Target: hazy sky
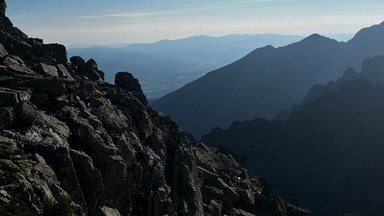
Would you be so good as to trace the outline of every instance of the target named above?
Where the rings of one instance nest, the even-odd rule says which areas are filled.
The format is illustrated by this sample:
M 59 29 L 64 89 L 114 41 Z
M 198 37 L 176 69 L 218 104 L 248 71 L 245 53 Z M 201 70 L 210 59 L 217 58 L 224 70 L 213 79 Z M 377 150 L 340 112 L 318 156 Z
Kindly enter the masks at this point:
M 215 36 L 231 34 L 256 33 L 271 33 L 295 35 L 308 35 L 312 33 L 328 34 L 333 33 L 354 33 L 360 29 L 384 21 L 384 0 L 210 0 L 194 0 L 190 1 L 180 0 L 29 0 L 7 0 L 8 7 L 7 14 L 16 26 L 32 37 L 43 38 L 45 42 L 59 42 L 67 45 L 74 44 L 103 44 L 149 42 L 157 41 L 163 39 L 173 39 L 196 35 L 208 35 Z

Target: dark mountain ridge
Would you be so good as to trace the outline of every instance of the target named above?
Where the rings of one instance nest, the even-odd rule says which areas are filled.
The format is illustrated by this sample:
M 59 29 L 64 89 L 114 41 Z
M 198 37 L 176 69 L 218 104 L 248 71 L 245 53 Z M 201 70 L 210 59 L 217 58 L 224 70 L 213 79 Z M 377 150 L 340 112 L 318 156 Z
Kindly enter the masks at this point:
M 357 73 L 353 68 L 350 68 L 344 72 L 343 76 L 335 81 L 329 81 L 327 85 L 323 85 L 319 84 L 315 85 L 309 90 L 307 94 L 299 105 L 294 105 L 288 110 L 284 110 L 279 112 L 274 118 L 274 120 L 285 120 L 291 116 L 294 112 L 305 107 L 307 103 L 311 102 L 323 95 L 336 92 L 339 90 L 340 86 L 350 81 L 358 79 L 367 79 L 374 83 L 377 82 L 384 82 L 384 73 L 381 72 L 384 70 L 384 56 L 383 55 L 370 58 L 368 58 L 363 61 L 361 72 Z
M 238 61 L 211 72 L 199 79 L 186 85 L 182 88 L 165 96 L 153 104 L 154 108 L 171 116 L 179 123 L 182 128 L 198 137 L 207 132 L 215 126 L 226 128 L 235 120 L 248 120 L 260 117 L 270 119 L 274 117 L 278 111 L 289 107 L 293 104 L 298 103 L 305 95 L 307 90 L 317 83 L 324 84 L 330 80 L 334 80 L 341 76 L 340 72 L 350 67 L 360 69 L 362 61 L 368 57 L 384 54 L 384 44 L 382 35 L 384 31 L 384 23 L 365 29 L 357 33 L 354 38 L 347 42 L 340 42 L 315 34 L 308 37 L 299 42 L 283 47 L 276 48 L 269 46 L 257 49 Z
M 218 216 L 227 215 L 250 216 L 255 215 L 310 216 L 309 212 L 282 200 L 268 186 L 261 178 L 248 176 L 247 171 L 228 153 L 205 146 L 202 142 L 192 146 L 184 133 L 171 118 L 158 113 L 147 106 L 147 100 L 141 89 L 137 79 L 127 72 L 118 72 L 115 77 L 115 85 L 104 82 L 104 74 L 93 59 L 86 61 L 78 56 L 71 57 L 68 64 L 65 46 L 57 44 L 44 44 L 41 39 L 28 38 L 24 33 L 14 27 L 5 14 L 6 5 L 4 0 L 0 0 L 0 215 L 5 216 L 21 215 L 26 216 L 133 216 L 186 215 L 190 216 L 213 215 Z
M 382 79 L 384 72 L 384 56 L 379 56 L 365 60 L 360 74 L 349 68 L 337 82 L 331 82 L 326 86 L 313 87 L 306 98 L 311 100 L 305 103 L 284 121 L 270 121 L 263 119 L 241 122 L 235 122 L 226 130 L 218 128 L 213 129 L 210 134 L 203 136 L 201 140 L 206 143 L 213 146 L 222 146 L 240 153 L 248 159 L 245 165 L 251 172 L 261 174 L 287 199 L 295 198 L 300 200 L 301 205 L 312 209 L 316 215 L 339 215 L 348 213 L 352 215 L 381 215 L 384 210 L 382 204 L 384 200 L 384 188 L 381 183 L 384 179 L 384 166 L 382 158 L 384 151 L 384 139 L 383 135 L 384 123 L 384 84 Z

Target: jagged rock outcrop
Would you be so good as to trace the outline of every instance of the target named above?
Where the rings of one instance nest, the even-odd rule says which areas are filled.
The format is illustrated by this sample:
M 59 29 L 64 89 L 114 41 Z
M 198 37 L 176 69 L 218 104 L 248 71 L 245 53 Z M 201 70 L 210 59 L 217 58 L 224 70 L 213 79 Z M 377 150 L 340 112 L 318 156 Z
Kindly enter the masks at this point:
M 92 59 L 86 62 L 80 57 L 72 57 L 68 64 L 64 46 L 56 44 L 45 44 L 39 39 L 28 38 L 15 29 L 5 16 L 5 2 L 0 0 L 1 9 L 0 52 L 0 215 L 83 215 L 110 216 L 145 215 L 149 216 L 168 215 L 280 215 L 284 216 L 311 215 L 308 212 L 285 202 L 273 193 L 263 181 L 255 177 L 249 177 L 246 172 L 231 155 L 219 152 L 202 144 L 192 145 L 184 133 L 171 118 L 162 115 L 148 107 L 146 99 L 137 81 L 128 73 L 117 73 L 116 86 L 103 82 L 103 74 Z

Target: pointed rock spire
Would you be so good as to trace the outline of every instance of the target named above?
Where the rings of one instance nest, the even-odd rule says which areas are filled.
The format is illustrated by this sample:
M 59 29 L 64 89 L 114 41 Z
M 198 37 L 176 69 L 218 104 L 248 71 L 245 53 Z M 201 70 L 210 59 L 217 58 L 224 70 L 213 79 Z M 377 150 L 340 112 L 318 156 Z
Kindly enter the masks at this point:
M 1 15 L 5 16 L 5 12 L 7 7 L 5 0 L 0 0 L 0 11 Z

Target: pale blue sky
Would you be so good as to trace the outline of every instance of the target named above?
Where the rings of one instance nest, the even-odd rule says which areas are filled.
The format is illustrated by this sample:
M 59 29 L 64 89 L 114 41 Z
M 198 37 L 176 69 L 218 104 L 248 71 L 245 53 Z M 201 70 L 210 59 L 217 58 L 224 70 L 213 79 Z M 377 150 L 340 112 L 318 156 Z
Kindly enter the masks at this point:
M 7 0 L 8 7 L 7 14 L 16 25 L 30 36 L 43 38 L 45 42 L 59 42 L 67 45 L 74 44 L 104 44 L 150 42 L 166 39 L 174 39 L 197 35 L 208 35 L 215 36 L 246 33 L 253 34 L 270 33 L 294 35 L 308 35 L 312 33 L 328 34 L 341 33 L 354 33 L 360 29 L 384 21 L 384 0 L 219 0 L 196 0 L 192 1 L 178 0 L 51 0 Z

